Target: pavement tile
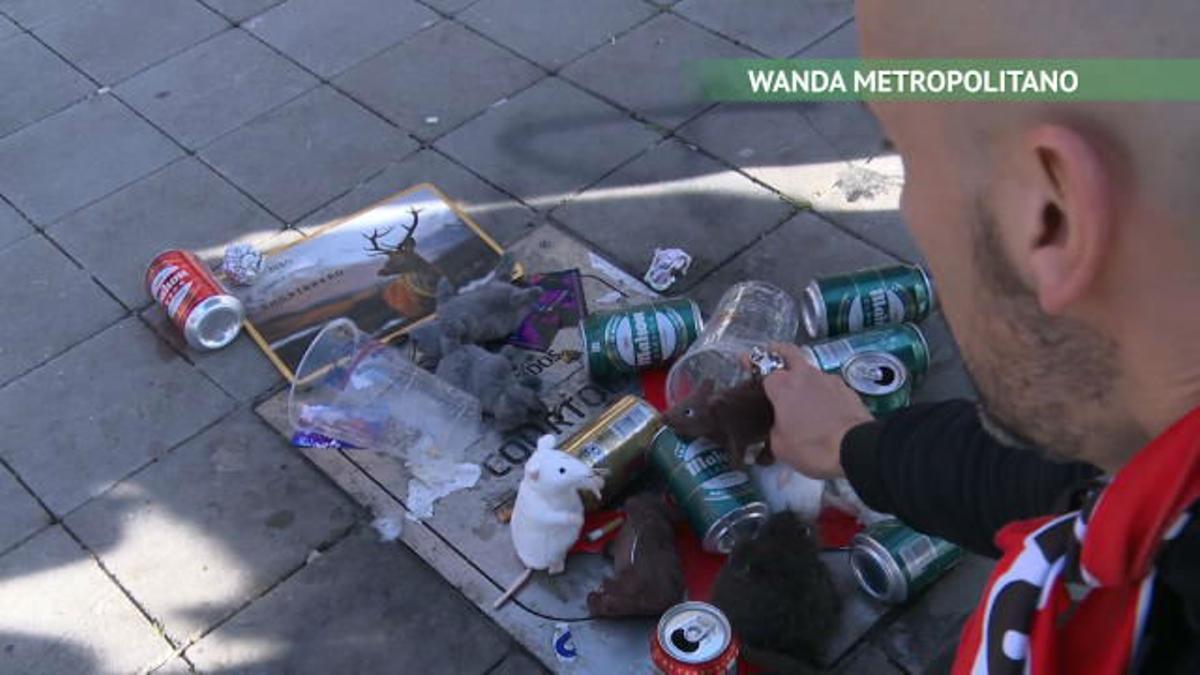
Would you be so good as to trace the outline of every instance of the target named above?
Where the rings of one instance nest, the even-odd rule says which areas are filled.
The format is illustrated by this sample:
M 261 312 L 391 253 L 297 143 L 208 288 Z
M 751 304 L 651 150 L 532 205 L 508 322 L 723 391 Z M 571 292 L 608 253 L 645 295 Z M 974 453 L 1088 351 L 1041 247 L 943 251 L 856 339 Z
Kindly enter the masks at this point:
M 0 551 L 5 551 L 18 542 L 50 523 L 50 516 L 6 468 L 0 466 L 0 511 L 4 516 L 0 521 Z
M 261 242 L 276 235 L 283 225 L 198 160 L 185 158 L 69 216 L 50 228 L 50 236 L 57 241 L 107 288 L 129 307 L 142 307 L 151 301 L 144 287 L 144 272 L 153 257 L 164 250 L 180 248 L 198 251 L 202 258 L 210 260 L 221 258 L 225 245 L 236 241 Z
M 398 669 L 414 673 L 482 673 L 498 661 L 510 648 L 511 640 L 408 549 L 395 544 L 382 544 L 365 528 L 342 541 L 189 649 L 185 655 L 203 672 L 213 671 L 263 674 L 346 673 L 394 672 Z
M 141 318 L 164 340 L 180 352 L 227 393 L 242 403 L 252 401 L 262 394 L 283 383 L 283 377 L 248 334 L 244 332 L 230 344 L 220 349 L 209 351 L 197 351 L 187 346 L 179 330 L 158 306 L 149 306 L 140 313 Z
M 226 21 L 194 0 L 105 0 L 81 5 L 51 22 L 34 28 L 35 33 L 57 52 L 101 83 L 113 84 L 204 39 L 228 26 Z
M 622 112 L 557 78 L 547 78 L 500 105 L 493 106 L 480 116 L 439 140 L 437 147 L 528 204 L 548 209 L 599 178 L 655 141 L 659 134 L 638 123 Z
M 792 0 L 744 0 L 734 3 L 723 0 L 685 0 L 674 6 L 675 11 L 714 31 L 748 46 L 771 58 L 784 58 L 813 43 L 854 15 L 853 0 L 809 0 L 803 3 Z
M 20 27 L 4 16 L 0 14 L 0 41 L 19 32 L 20 31 Z
M 522 650 L 514 649 L 492 670 L 488 671 L 488 675 L 540 675 L 548 672 L 539 662 Z
M 662 14 L 629 33 L 576 61 L 562 71 L 561 75 L 637 113 L 645 118 L 669 128 L 676 127 L 711 105 L 702 92 L 695 71 L 696 60 L 707 58 L 753 58 L 753 53 L 670 14 Z
M 0 250 L 34 232 L 32 227 L 15 209 L 0 200 Z
M 926 668 L 944 650 L 958 643 L 965 620 L 974 611 L 983 588 L 994 566 L 994 561 L 980 556 L 968 554 L 959 565 L 912 604 L 883 631 L 871 640 L 883 649 L 892 660 L 908 672 L 916 674 L 928 672 Z
M 0 0 L 0 11 L 10 18 L 26 28 L 31 28 L 69 13 L 80 10 L 97 0 Z
M 155 336 L 133 316 L 0 389 L 0 427 L 5 429 L 6 444 L 0 452 L 31 489 L 59 516 L 106 490 L 138 467 L 166 454 L 169 449 L 227 413 L 234 403 Z
M 611 0 L 601 3 L 590 0 L 481 0 L 459 15 L 458 19 L 549 69 L 559 68 L 649 17 L 655 10 L 639 0 Z
M 487 184 L 434 150 L 423 150 L 388 168 L 343 197 L 336 200 L 304 220 L 299 226 L 301 231 L 310 232 L 318 226 L 332 220 L 348 216 L 408 187 L 425 182 L 432 183 L 439 188 L 491 236 L 502 244 L 511 242 L 526 233 L 540 221 L 539 217 L 528 208 Z
M 857 28 L 855 20 L 849 20 L 833 31 L 824 36 L 820 40 L 801 49 L 794 57 L 798 58 L 831 59 L 859 58 L 859 48 Z
M 400 159 L 417 148 L 416 142 L 371 114 L 349 99 L 326 86 L 311 91 L 218 140 L 200 152 L 203 159 L 287 222 L 294 222 L 382 169 L 388 162 Z
M 914 391 L 913 399 L 916 403 L 941 401 L 956 398 L 978 399 L 978 395 L 966 371 L 956 342 L 940 312 L 936 312 L 919 324 L 930 348 L 931 355 L 929 371 L 923 384 Z
M 7 382 L 118 320 L 125 311 L 98 287 L 90 277 L 41 236 L 30 236 L 0 251 L 0 305 L 11 319 L 0 323 L 0 385 Z
M 194 149 L 295 97 L 318 84 L 316 79 L 242 30 L 229 30 L 122 83 L 116 90 L 120 97 L 185 146 Z
M 266 248 L 294 237 L 279 221 L 233 187 L 200 161 L 185 158 L 71 215 L 52 226 L 51 236 L 129 307 L 139 307 L 152 303 L 144 288 L 144 269 L 156 254 L 168 249 L 181 248 L 193 251 L 211 265 L 218 266 L 226 246 L 233 243 L 250 243 Z
M 681 247 L 694 257 L 688 276 L 674 290 L 681 291 L 726 260 L 729 256 L 784 220 L 792 208 L 769 191 L 678 141 L 667 141 L 614 172 L 551 214 L 576 234 L 597 246 L 628 272 L 640 277 L 651 261 L 655 247 Z
M 325 0 L 291 0 L 246 22 L 243 26 L 322 77 L 330 77 L 431 25 L 440 19 L 436 13 L 410 0 L 340 0 L 336 2 Z
M 231 21 L 240 22 L 258 14 L 279 4 L 285 0 L 204 0 L 205 4 L 223 15 Z
M 58 526 L 44 531 L 0 559 L 0 671 L 9 673 L 132 673 L 154 664 L 170 652 L 170 646 L 102 571 L 92 558 Z
M 304 562 L 310 552 L 338 538 L 353 522 L 360 509 L 248 409 L 244 409 L 194 438 L 69 516 L 65 522 L 152 617 L 162 621 L 168 634 L 181 641 L 200 634 L 279 581 Z
M 841 273 L 866 267 L 895 263 L 894 259 L 840 231 L 808 212 L 801 212 L 728 262 L 696 286 L 689 295 L 695 299 L 706 313 L 713 311 L 721 295 L 733 284 L 746 280 L 759 280 L 771 283 L 786 291 L 798 302 L 806 285 L 813 277 Z
M 342 90 L 420 138 L 432 139 L 453 129 L 491 104 L 531 84 L 544 75 L 542 71 L 453 22 L 444 22 L 350 69 L 336 79 L 335 84 Z
M 6 135 L 51 113 L 55 112 L 84 97 L 93 90 L 90 82 L 31 36 L 22 34 L 3 40 L 4 27 L 0 26 L 0 80 L 5 85 L 0 91 L 0 136 Z
M 0 139 L 0 193 L 37 223 L 46 225 L 168 163 L 182 152 L 176 145 L 110 96 L 102 95 L 89 98 L 61 112 Z M 81 138 L 90 140 L 81 144 Z
M 479 1 L 480 0 L 423 0 L 424 4 L 446 14 L 453 14 L 457 13 Z
M 906 675 L 905 673 L 889 661 L 885 653 L 879 648 L 869 644 L 865 644 L 858 647 L 841 663 L 831 671 L 837 675 Z

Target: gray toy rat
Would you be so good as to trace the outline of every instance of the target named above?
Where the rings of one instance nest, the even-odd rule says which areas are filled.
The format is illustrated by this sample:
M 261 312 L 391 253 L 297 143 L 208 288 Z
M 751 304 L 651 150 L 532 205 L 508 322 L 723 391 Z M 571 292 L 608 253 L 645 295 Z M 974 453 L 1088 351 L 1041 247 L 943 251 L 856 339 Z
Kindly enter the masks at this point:
M 456 291 L 449 279 L 444 277 L 438 281 L 436 318 L 412 331 L 411 336 L 419 351 L 421 364 L 431 368 L 457 345 L 484 343 L 502 339 L 515 332 L 543 292 L 540 287 L 521 288 L 509 282 L 516 265 L 510 253 L 505 253 L 491 273 Z
M 521 426 L 534 417 L 546 414 L 547 410 L 539 395 L 541 380 L 533 375 L 519 375 L 517 369 L 521 356 L 518 348 L 507 346 L 496 354 L 474 344 L 465 344 L 454 348 L 442 358 L 435 372 L 438 377 L 478 398 L 484 411 L 492 415 L 499 431 L 508 431 Z

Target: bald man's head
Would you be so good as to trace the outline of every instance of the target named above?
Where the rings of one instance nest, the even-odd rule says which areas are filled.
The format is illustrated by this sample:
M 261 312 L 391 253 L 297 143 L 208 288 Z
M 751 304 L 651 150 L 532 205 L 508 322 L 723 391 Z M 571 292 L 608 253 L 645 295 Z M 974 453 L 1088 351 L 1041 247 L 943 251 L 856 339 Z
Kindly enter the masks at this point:
M 871 105 L 906 165 L 904 215 L 937 278 L 945 311 L 986 403 L 1002 424 L 1048 450 L 1115 469 L 1146 439 L 1200 400 L 1200 360 L 1200 193 L 1193 187 L 1200 164 L 1200 106 L 1189 103 L 879 103 Z M 1115 0 L 859 0 L 858 20 L 864 58 L 1198 58 L 1200 49 L 1193 30 L 1200 22 L 1200 1 L 1156 0 L 1135 3 Z

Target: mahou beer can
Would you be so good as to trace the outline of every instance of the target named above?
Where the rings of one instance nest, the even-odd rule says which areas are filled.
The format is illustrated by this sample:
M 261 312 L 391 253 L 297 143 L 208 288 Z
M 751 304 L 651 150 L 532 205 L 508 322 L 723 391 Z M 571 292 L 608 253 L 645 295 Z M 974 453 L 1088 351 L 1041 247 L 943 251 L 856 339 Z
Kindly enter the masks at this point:
M 806 288 L 802 300 L 802 316 L 806 330 L 811 338 L 821 338 L 866 330 L 889 324 L 918 321 L 928 316 L 935 304 L 933 284 L 924 269 L 916 265 L 898 265 L 867 269 L 850 274 L 813 280 Z
M 145 280 L 147 291 L 180 330 L 191 347 L 201 350 L 217 349 L 230 343 L 239 333 L 244 316 L 243 305 L 237 298 L 229 294 L 195 254 L 181 250 L 168 250 L 156 256 L 147 269 Z
M 920 384 L 928 370 L 931 358 L 928 344 L 922 331 L 914 324 L 904 323 L 802 346 L 800 350 L 805 359 L 814 366 L 827 373 L 839 373 L 846 362 L 855 354 L 865 352 L 886 352 L 900 359 L 906 367 L 913 386 Z
M 660 365 L 682 354 L 697 338 L 703 327 L 700 310 L 694 301 L 686 298 L 676 298 L 642 304 L 615 311 L 595 313 L 580 322 L 580 331 L 589 374 L 596 379 L 606 379 Z
M 851 356 L 841 368 L 841 374 L 845 383 L 858 394 L 871 414 L 877 418 L 909 405 L 911 398 L 911 383 L 905 365 L 896 357 L 885 352 L 863 352 Z
M 656 434 L 663 426 L 662 418 L 656 409 L 646 401 L 634 395 L 626 395 L 615 402 L 592 421 L 560 445 L 560 450 L 577 457 L 593 468 L 607 471 L 602 492 L 602 499 L 599 504 L 591 493 L 583 493 L 585 505 L 591 510 L 609 501 L 618 494 L 635 478 L 647 463 L 647 452 Z
M 651 461 L 665 477 L 671 494 L 686 514 L 693 528 L 701 538 L 703 548 L 711 553 L 728 554 L 738 542 L 755 538 L 769 517 L 769 510 L 746 473 L 732 468 L 728 451 L 704 439 L 684 441 L 669 428 L 664 427 L 656 435 L 650 450 Z
M 701 602 L 685 602 L 668 609 L 661 618 L 651 639 L 651 660 L 655 672 L 667 675 L 730 675 L 737 672 L 739 646 L 727 617 L 715 606 Z
M 958 563 L 963 555 L 962 549 L 944 540 L 917 532 L 895 519 L 889 519 L 874 524 L 853 537 L 850 552 L 850 563 L 852 571 L 863 590 L 876 599 L 891 603 L 905 602 L 938 579 Z

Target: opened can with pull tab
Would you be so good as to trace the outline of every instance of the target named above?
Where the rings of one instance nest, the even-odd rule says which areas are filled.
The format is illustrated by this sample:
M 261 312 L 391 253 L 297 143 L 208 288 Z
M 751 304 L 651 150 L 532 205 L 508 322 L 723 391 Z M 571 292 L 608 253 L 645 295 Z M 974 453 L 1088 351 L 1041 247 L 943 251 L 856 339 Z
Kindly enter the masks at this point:
M 654 672 L 667 675 L 730 675 L 737 672 L 738 659 L 740 648 L 728 619 L 716 606 L 702 602 L 684 602 L 669 609 L 663 614 L 651 639 L 651 659 Z
M 842 365 L 841 374 L 844 382 L 857 393 L 870 413 L 877 418 L 909 405 L 911 398 L 911 383 L 906 366 L 897 357 L 885 352 L 863 352 L 852 356 Z

